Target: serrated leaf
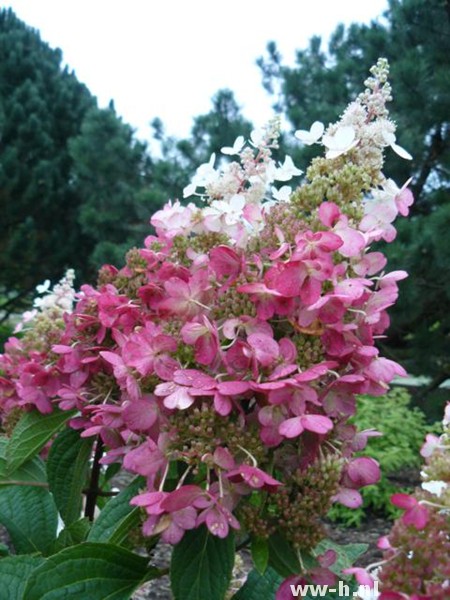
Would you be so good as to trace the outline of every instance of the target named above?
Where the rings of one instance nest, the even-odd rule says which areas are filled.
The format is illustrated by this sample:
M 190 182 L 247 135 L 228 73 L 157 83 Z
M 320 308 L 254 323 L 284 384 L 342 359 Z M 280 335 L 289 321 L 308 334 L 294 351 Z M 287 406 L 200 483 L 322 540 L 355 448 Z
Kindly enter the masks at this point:
M 199 528 L 186 532 L 183 538 L 175 547 L 173 551 L 171 565 L 171 584 L 174 600 L 222 600 L 229 586 L 233 569 L 235 556 L 234 536 L 231 532 L 226 538 L 222 539 L 212 535 L 204 525 Z
M 253 537 L 251 541 L 251 554 L 254 565 L 258 572 L 263 575 L 268 566 L 269 558 L 269 545 L 268 540 L 263 538 Z
M 56 507 L 51 494 L 45 489 L 33 486 L 5 486 L 0 489 L 0 522 L 7 528 L 16 552 L 24 554 L 38 552 L 46 553 L 50 547 L 56 536 L 58 517 Z
M 276 592 L 283 581 L 283 579 L 273 568 L 268 567 L 263 575 L 256 570 L 252 570 L 249 574 L 243 586 L 233 595 L 232 600 L 274 600 Z
M 75 414 L 75 411 L 61 411 L 55 408 L 52 413 L 44 415 L 36 411 L 29 412 L 24 414 L 16 425 L 13 432 L 6 449 L 7 473 L 10 474 L 17 470 L 18 468 L 36 455 L 43 447 L 64 424 L 68 420 Z
M 61 600 L 61 598 L 79 598 L 85 600 L 128 600 L 135 589 L 142 583 L 159 575 L 158 571 L 147 566 L 148 560 L 121 547 L 109 544 L 95 543 L 84 543 L 65 549 L 47 559 L 45 563 L 32 572 L 26 585 L 22 600 Z
M 90 521 L 86 518 L 82 518 L 72 523 L 68 526 L 61 530 L 57 538 L 54 543 L 52 550 L 52 554 L 59 552 L 65 548 L 86 541 L 86 539 L 90 529 Z
M 0 560 L 0 571 L 1 593 L 4 598 L 10 600 L 20 600 L 23 596 L 24 589 L 28 578 L 34 569 L 38 567 L 43 563 L 45 559 L 33 556 L 24 555 L 9 557 Z
M 269 548 L 269 563 L 282 577 L 286 578 L 294 574 L 300 573 L 302 569 L 297 555 L 295 551 L 287 540 L 280 534 L 277 533 L 270 537 L 268 542 Z
M 6 449 L 10 438 L 1 435 L 0 440 L 0 486 L 28 482 L 46 483 L 46 472 L 44 463 L 39 457 L 35 457 L 22 465 L 16 470 L 13 473 L 7 474 Z
M 129 504 L 131 498 L 139 493 L 139 488 L 145 485 L 145 480 L 141 476 L 135 479 L 123 490 L 115 497 L 109 500 L 94 523 L 88 536 L 88 541 L 97 542 L 108 542 L 121 545 L 127 537 L 131 529 L 139 525 L 140 519 L 140 509 Z
M 80 432 L 67 428 L 55 438 L 50 449 L 47 461 L 47 474 L 50 490 L 53 495 L 60 514 L 65 524 L 69 525 L 80 518 L 82 505 L 82 491 L 85 486 L 93 440 L 80 438 Z
M 342 570 L 353 566 L 355 562 L 368 548 L 368 544 L 362 543 L 355 543 L 343 545 L 338 544 L 328 539 L 324 539 L 315 547 L 315 554 L 322 554 L 330 549 L 335 551 L 337 556 L 336 562 L 329 567 L 331 571 L 342 578 L 347 579 L 346 575 L 342 575 Z

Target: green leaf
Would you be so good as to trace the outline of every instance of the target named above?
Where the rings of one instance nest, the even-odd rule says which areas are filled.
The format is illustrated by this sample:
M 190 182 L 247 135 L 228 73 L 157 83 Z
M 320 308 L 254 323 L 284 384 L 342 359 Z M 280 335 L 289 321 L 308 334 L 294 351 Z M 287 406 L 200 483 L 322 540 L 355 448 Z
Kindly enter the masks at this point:
M 263 538 L 253 537 L 251 541 L 251 553 L 254 565 L 259 573 L 263 575 L 268 565 L 269 559 L 269 547 L 268 540 Z
M 0 557 L 7 556 L 8 556 L 10 552 L 8 551 L 10 550 L 8 546 L 2 543 L 0 543 Z
M 36 455 L 51 438 L 62 426 L 66 421 L 76 414 L 75 411 L 61 411 L 55 408 L 51 414 L 44 415 L 36 411 L 25 413 L 21 418 L 15 427 L 6 449 L 7 469 L 7 473 L 11 474 L 30 459 Z
M 233 595 L 232 600 L 274 600 L 276 592 L 284 579 L 275 570 L 270 567 L 268 567 L 263 575 L 256 570 L 252 570 L 249 574 L 243 586 L 239 589 L 237 593 Z
M 235 555 L 234 536 L 231 532 L 224 540 L 212 535 L 204 525 L 199 528 L 186 532 L 183 538 L 175 547 L 173 551 L 171 565 L 171 586 L 175 600 L 222 600 L 230 584 Z
M 53 442 L 47 460 L 47 473 L 50 490 L 53 495 L 60 514 L 65 524 L 69 525 L 80 518 L 82 505 L 82 491 L 85 486 L 93 440 L 81 438 L 79 432 L 68 428 L 59 433 Z
M 146 484 L 143 477 L 137 477 L 123 490 L 115 497 L 109 500 L 94 523 L 88 537 L 88 541 L 97 542 L 108 542 L 120 545 L 125 541 L 131 529 L 137 527 L 140 522 L 140 509 L 129 504 L 131 498 L 139 493 L 139 488 Z
M 322 554 L 330 549 L 335 551 L 337 555 L 336 562 L 330 566 L 330 570 L 334 572 L 337 575 L 344 579 L 349 578 L 342 574 L 342 570 L 353 566 L 355 562 L 368 548 L 368 544 L 360 543 L 355 543 L 343 545 L 338 544 L 328 539 L 324 539 L 315 547 L 315 554 Z
M 38 552 L 46 553 L 56 536 L 58 517 L 56 507 L 51 494 L 45 489 L 37 487 L 23 486 L 5 486 L 0 489 L 0 522 L 7 528 L 16 552 L 22 554 Z
M 269 564 L 276 570 L 278 574 L 285 578 L 291 575 L 300 573 L 302 569 L 298 558 L 297 554 L 288 541 L 280 534 L 276 533 L 270 537 L 268 542 L 269 546 Z
M 12 473 L 7 474 L 6 450 L 9 440 L 6 436 L 0 436 L 0 486 L 26 482 L 33 483 L 46 483 L 46 474 L 44 462 L 39 457 L 35 457 L 25 463 Z
M 84 543 L 65 549 L 47 559 L 45 563 L 32 572 L 27 583 L 22 600 L 61 600 L 61 598 L 69 598 L 87 600 L 128 600 L 135 589 L 142 583 L 158 576 L 160 571 L 147 566 L 148 560 L 121 547 L 109 544 L 95 543 Z
M 43 563 L 45 559 L 33 556 L 24 555 L 9 557 L 0 560 L 0 576 L 2 597 L 12 600 L 18 600 L 22 599 L 25 586 L 28 578 L 34 569 L 38 567 Z
M 90 529 L 90 521 L 86 518 L 82 518 L 72 523 L 61 531 L 54 543 L 52 550 L 52 554 L 59 552 L 67 547 L 84 542 L 86 539 Z

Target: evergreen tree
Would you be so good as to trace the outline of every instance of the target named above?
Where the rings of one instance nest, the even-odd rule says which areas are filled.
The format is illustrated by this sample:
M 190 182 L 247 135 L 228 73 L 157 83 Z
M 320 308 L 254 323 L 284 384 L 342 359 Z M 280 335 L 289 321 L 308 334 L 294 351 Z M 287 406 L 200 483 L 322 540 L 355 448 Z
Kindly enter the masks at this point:
M 149 220 L 152 213 L 159 208 L 161 203 L 151 193 L 152 177 L 151 173 L 152 163 L 145 144 L 135 140 L 132 128 L 117 117 L 113 103 L 105 110 L 94 108 L 89 111 L 82 125 L 80 134 L 69 142 L 70 155 L 73 160 L 73 184 L 81 199 L 78 220 L 82 231 L 95 246 L 89 260 L 96 267 L 106 262 L 118 265 L 123 264 L 124 254 L 133 245 L 142 244 L 144 237 L 149 231 Z
M 96 103 L 85 87 L 77 81 L 73 73 L 61 68 L 61 51 L 52 49 L 40 39 L 39 34 L 16 18 L 12 10 L 0 10 L 0 205 L 1 209 L 0 230 L 0 289 L 12 302 L 17 294 L 24 294 L 46 278 L 59 278 L 66 267 L 72 266 L 81 272 L 90 251 L 89 243 L 76 224 L 79 199 L 73 187 L 71 177 L 72 161 L 68 153 L 67 140 L 78 133 L 84 114 Z

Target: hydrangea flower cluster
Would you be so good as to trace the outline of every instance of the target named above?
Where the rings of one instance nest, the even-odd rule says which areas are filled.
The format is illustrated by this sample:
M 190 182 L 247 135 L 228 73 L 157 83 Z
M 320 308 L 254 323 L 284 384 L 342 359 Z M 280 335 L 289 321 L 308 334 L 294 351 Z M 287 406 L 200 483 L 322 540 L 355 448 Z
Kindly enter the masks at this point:
M 377 573 L 382 591 L 378 600 L 412 600 L 445 599 L 450 596 L 450 563 L 448 559 L 450 555 L 450 403 L 446 408 L 443 423 L 443 433 L 439 437 L 432 434 L 427 435 L 421 453 L 427 462 L 422 472 L 422 485 L 414 495 L 396 494 L 392 497 L 393 504 L 404 510 L 403 516 L 398 519 L 389 535 L 379 541 L 379 547 L 384 550 L 384 559 Z M 356 577 L 365 578 L 362 570 Z
M 69 423 L 84 436 L 99 436 L 106 449 L 102 463 L 122 462 L 124 469 L 146 478 L 146 488 L 131 501 L 145 510 L 144 535 L 161 534 L 163 541 L 178 543 L 186 531 L 205 524 L 213 535 L 225 538 L 232 527 L 264 538 L 281 531 L 297 550 L 312 549 L 322 537 L 321 519 L 336 500 L 352 508 L 362 503 L 358 488 L 378 481 L 379 471 L 375 460 L 352 455 L 363 449 L 372 431 L 359 432 L 346 421 L 354 414 L 356 394 L 383 395 L 394 376 L 406 374 L 398 364 L 381 356 L 375 345 L 390 323 L 386 311 L 398 298 L 397 282 L 407 275 L 401 271 L 385 273 L 386 257 L 369 247 L 374 240 L 392 240 L 395 234 L 393 222 L 398 213 L 406 216 L 413 196 L 406 186 L 399 188 L 382 174 L 384 150 L 390 147 L 406 156 L 395 143 L 395 125 L 388 117 L 386 104 L 391 98 L 387 62 L 381 59 L 373 69 L 364 93 L 349 105 L 339 122 L 326 128 L 314 125 L 309 135 L 297 133 L 304 142 L 321 141 L 328 152 L 313 161 L 302 184 L 294 190 L 285 183 L 302 174 L 288 156 L 281 165 L 271 157 L 281 130 L 278 121 L 222 150 L 225 156 L 215 169 L 216 157 L 200 167 L 183 196 L 197 198 L 198 204 L 169 203 L 151 219 L 157 235 L 147 237 L 144 248 L 131 250 L 122 270 L 106 264 L 100 271 L 98 286 L 82 285 L 75 308 L 49 329 L 10 340 L 0 361 L 0 404 L 5 423 L 17 408 L 49 412 L 56 408 L 78 412 Z

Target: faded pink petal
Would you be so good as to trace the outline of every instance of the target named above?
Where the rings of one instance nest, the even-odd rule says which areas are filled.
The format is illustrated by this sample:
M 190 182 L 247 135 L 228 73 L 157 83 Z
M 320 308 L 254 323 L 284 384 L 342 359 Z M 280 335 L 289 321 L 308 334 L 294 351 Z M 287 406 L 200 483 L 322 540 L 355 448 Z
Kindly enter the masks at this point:
M 352 483 L 357 487 L 361 487 L 377 483 L 380 480 L 381 474 L 378 463 L 373 458 L 367 457 L 360 457 L 352 460 L 347 467 L 347 474 Z
M 352 568 L 347 568 L 342 571 L 345 574 L 354 575 L 357 582 L 361 585 L 368 585 L 372 589 L 374 585 L 374 580 L 365 569 L 357 567 L 350 567 Z
M 228 470 L 233 469 L 235 465 L 234 459 L 228 449 L 222 447 L 218 447 L 214 452 L 214 461 L 220 468 Z
M 414 200 L 413 194 L 409 188 L 403 188 L 395 197 L 395 203 L 399 212 L 403 216 L 407 216 L 409 213 L 409 207 L 413 204 Z
M 288 438 L 294 438 L 300 435 L 304 430 L 301 417 L 293 417 L 295 418 L 290 418 L 281 423 L 278 430 L 280 434 Z
M 206 524 L 210 532 L 214 535 L 222 539 L 227 537 L 229 532 L 229 525 L 227 520 L 224 514 L 220 511 L 216 510 L 213 508 L 207 512 L 206 519 Z
M 218 392 L 214 393 L 214 408 L 220 415 L 225 416 L 229 415 L 233 408 L 233 404 L 230 398 Z
M 181 369 L 174 372 L 174 382 L 178 384 L 195 388 L 208 390 L 216 388 L 216 383 L 215 379 L 199 370 L 193 369 Z
M 337 559 L 337 552 L 331 549 L 329 549 L 324 552 L 324 554 L 318 556 L 317 558 L 319 562 L 322 567 L 329 567 L 333 565 L 336 561 Z
M 386 550 L 391 548 L 391 544 L 390 544 L 388 536 L 384 536 L 380 537 L 377 543 L 377 547 L 382 550 Z
M 205 491 L 197 485 L 183 485 L 182 487 L 169 493 L 161 503 L 161 507 L 164 511 L 172 513 L 193 505 L 194 501 L 205 495 Z
M 431 456 L 436 448 L 440 445 L 440 441 L 439 437 L 433 434 L 427 434 L 425 439 L 426 439 L 425 443 L 421 447 L 420 453 L 425 459 Z
M 227 474 L 229 480 L 236 483 L 243 482 L 255 489 L 263 489 L 270 492 L 274 492 L 282 483 L 278 481 L 260 469 L 259 468 L 247 465 L 241 465 Z
M 341 490 L 334 496 L 333 500 L 349 508 L 357 508 L 362 505 L 362 499 L 361 495 L 357 490 L 346 488 L 341 488 Z
M 246 381 L 238 380 L 232 381 L 224 381 L 217 384 L 217 388 L 220 393 L 226 395 L 239 395 L 244 393 L 251 389 L 250 383 Z
M 189 393 L 188 389 L 184 387 L 180 386 L 176 386 L 175 391 L 169 395 L 165 397 L 163 402 L 166 407 L 170 409 L 178 409 L 183 410 L 189 407 L 194 403 L 194 399 Z
M 254 353 L 257 360 L 262 366 L 270 366 L 279 356 L 279 348 L 278 344 L 274 339 L 267 335 L 262 333 L 256 333 L 248 336 L 247 340 Z

